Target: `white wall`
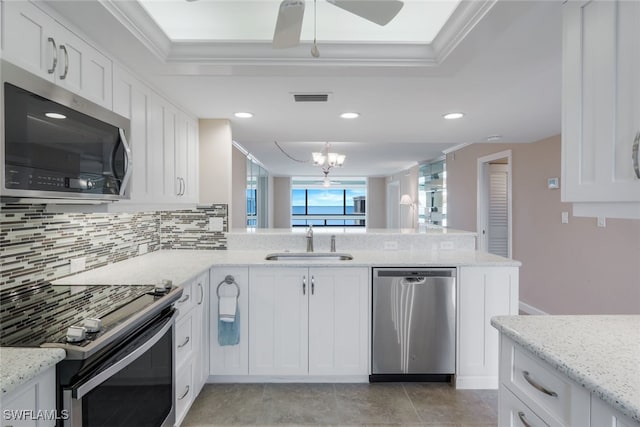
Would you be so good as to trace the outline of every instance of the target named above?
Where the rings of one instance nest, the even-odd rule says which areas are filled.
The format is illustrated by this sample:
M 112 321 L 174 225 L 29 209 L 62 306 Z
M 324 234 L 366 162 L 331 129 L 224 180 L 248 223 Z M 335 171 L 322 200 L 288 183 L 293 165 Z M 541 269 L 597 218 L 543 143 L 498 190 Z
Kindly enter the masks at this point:
M 232 203 L 232 135 L 230 122 L 225 119 L 199 119 L 199 126 L 199 203 L 204 205 L 215 204 L 229 204 L 229 215 L 231 219 Z
M 274 228 L 291 228 L 291 177 L 274 177 L 273 194 L 274 213 L 273 215 L 274 219 L 273 224 Z
M 367 228 L 371 229 L 386 228 L 386 178 L 382 177 L 369 177 L 367 181 L 366 212 L 367 219 L 366 220 Z
M 407 170 L 395 174 L 386 178 L 386 185 L 395 182 L 399 182 L 400 196 L 407 194 L 411 197 L 415 204 L 418 200 L 418 182 L 419 166 L 417 165 Z M 418 223 L 418 210 L 416 204 L 412 207 L 408 206 L 400 206 L 400 228 L 416 228 Z
M 229 216 L 230 222 L 229 228 L 245 228 L 247 217 L 246 205 L 247 201 L 246 191 L 247 185 L 247 159 L 246 155 L 233 146 L 232 151 L 232 207 L 233 205 L 232 214 Z

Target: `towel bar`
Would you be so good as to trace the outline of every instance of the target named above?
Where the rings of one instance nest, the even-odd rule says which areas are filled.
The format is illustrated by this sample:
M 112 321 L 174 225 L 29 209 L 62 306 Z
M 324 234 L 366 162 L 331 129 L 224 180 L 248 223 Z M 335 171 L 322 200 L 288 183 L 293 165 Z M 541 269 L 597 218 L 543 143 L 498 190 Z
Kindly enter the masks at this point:
M 235 282 L 235 278 L 231 275 L 227 275 L 218 285 L 216 289 L 216 294 L 219 300 L 220 296 L 219 291 L 221 286 L 224 284 L 231 285 L 235 285 L 237 292 L 236 298 L 239 298 L 240 294 L 240 290 L 239 285 Z

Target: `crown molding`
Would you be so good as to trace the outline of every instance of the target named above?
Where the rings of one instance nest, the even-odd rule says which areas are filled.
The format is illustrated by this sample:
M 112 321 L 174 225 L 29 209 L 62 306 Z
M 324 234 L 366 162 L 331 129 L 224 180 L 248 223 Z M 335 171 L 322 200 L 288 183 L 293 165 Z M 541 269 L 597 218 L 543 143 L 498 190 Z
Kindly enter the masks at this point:
M 441 64 L 487 13 L 499 0 L 465 0 L 460 3 L 431 44 L 417 43 L 319 43 L 320 58 L 314 58 L 310 56 L 311 43 L 304 43 L 294 48 L 284 49 L 273 49 L 270 42 L 219 42 L 202 40 L 186 41 L 171 41 L 138 1 L 99 0 L 100 4 L 110 13 L 135 37 L 162 62 L 174 64 L 255 65 L 288 65 L 299 66 L 320 64 L 329 66 L 426 67 L 433 67 Z

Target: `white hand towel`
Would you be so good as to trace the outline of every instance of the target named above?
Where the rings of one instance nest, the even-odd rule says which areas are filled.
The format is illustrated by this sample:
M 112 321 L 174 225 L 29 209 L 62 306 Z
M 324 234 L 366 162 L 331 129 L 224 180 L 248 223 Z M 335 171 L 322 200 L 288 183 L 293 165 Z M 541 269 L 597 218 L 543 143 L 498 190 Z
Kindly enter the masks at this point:
M 234 322 L 235 320 L 237 305 L 237 299 L 235 296 L 231 297 L 227 297 L 221 296 L 219 299 L 218 309 L 219 307 L 219 319 L 224 322 Z

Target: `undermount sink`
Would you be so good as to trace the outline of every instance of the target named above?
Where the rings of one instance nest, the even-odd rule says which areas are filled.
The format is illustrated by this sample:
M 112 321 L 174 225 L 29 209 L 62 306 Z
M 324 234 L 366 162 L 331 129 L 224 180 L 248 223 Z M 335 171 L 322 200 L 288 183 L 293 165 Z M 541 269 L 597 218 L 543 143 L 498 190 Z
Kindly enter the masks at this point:
M 347 253 L 325 252 L 283 252 L 279 253 L 271 253 L 264 258 L 269 261 L 299 260 L 314 261 L 342 261 L 353 260 L 353 256 Z

